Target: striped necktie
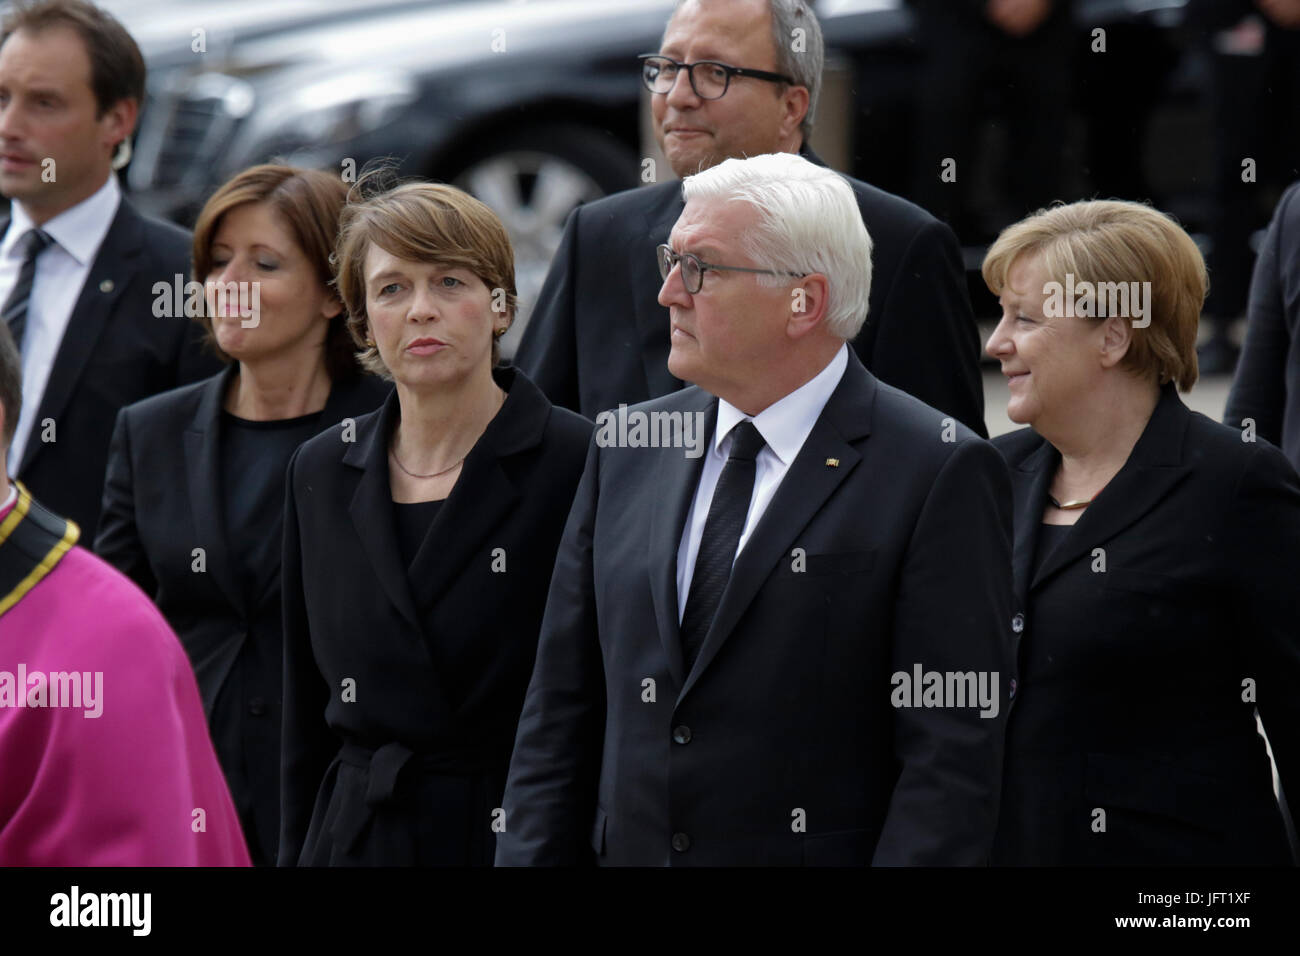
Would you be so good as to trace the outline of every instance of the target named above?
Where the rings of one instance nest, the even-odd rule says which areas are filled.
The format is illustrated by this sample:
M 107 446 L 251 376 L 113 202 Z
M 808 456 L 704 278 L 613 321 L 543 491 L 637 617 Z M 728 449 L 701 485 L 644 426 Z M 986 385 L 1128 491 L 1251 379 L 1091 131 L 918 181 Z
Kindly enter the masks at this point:
M 54 241 L 40 229 L 32 228 L 19 239 L 17 245 L 24 256 L 17 280 L 0 314 L 8 326 L 21 354 L 26 324 L 29 302 L 34 280 L 37 256 Z

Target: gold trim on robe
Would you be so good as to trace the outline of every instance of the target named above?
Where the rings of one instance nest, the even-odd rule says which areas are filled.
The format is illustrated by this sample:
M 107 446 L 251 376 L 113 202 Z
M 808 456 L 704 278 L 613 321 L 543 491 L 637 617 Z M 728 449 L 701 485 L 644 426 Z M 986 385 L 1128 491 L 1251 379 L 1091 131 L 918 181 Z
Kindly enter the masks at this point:
M 0 595 L 0 615 L 4 614 L 48 575 L 79 539 L 80 531 L 76 523 L 51 513 L 33 499 L 21 482 L 13 481 L 18 493 L 17 502 L 0 525 Z

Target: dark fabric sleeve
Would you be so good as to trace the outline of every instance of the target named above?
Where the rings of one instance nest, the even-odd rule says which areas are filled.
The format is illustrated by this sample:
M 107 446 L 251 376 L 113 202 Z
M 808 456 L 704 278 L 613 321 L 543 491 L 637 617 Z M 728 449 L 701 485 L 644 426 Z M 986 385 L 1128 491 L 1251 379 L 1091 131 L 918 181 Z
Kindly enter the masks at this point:
M 125 408 L 118 413 L 110 445 L 101 515 L 94 542 L 94 549 L 97 554 L 136 583 L 152 599 L 156 597 L 157 587 L 137 525 L 136 520 L 129 417 Z
M 287 472 L 282 565 L 282 597 L 284 657 L 281 752 L 281 825 L 278 866 L 296 866 L 312 819 L 316 795 L 328 766 L 340 745 L 324 720 L 330 692 L 314 660 L 303 583 L 303 562 L 295 488 L 300 448 L 291 459 Z
M 1300 477 L 1279 450 L 1263 443 L 1256 445 L 1239 480 L 1232 507 L 1223 525 L 1226 540 L 1225 561 L 1236 597 L 1232 604 L 1241 617 L 1235 636 L 1242 643 L 1248 672 L 1240 677 L 1255 679 L 1257 708 L 1269 741 L 1281 784 L 1293 812 L 1300 803 L 1300 586 Z
M 603 660 L 599 643 L 593 579 L 592 547 L 597 501 L 599 450 L 593 441 L 559 548 L 540 634 L 538 653 L 519 724 L 503 804 L 506 814 L 506 830 L 497 837 L 496 865 L 577 865 L 594 861 L 589 838 L 595 810 L 606 707 Z
M 576 334 L 575 272 L 576 271 L 580 207 L 571 214 L 515 357 L 515 363 L 543 392 L 554 405 L 581 412 Z
M 883 304 L 883 317 L 871 355 L 863 360 L 877 377 L 951 416 L 982 437 L 987 437 L 981 374 L 979 368 L 979 336 L 967 290 L 961 252 L 955 235 L 948 226 L 934 219 L 916 232 L 904 256 Z
M 1011 616 L 1011 491 L 1009 473 L 998 452 L 984 440 L 968 440 L 956 448 L 937 477 L 915 527 L 903 565 L 893 619 L 892 671 L 910 673 L 918 663 L 927 671 L 997 674 L 996 713 L 983 717 L 980 707 L 902 708 L 894 710 L 894 751 L 901 766 L 872 865 L 987 865 L 998 814 L 1009 681 L 1013 672 Z
M 1235 429 L 1241 429 L 1243 419 L 1254 419 L 1256 435 L 1276 445 L 1281 446 L 1283 419 L 1287 400 L 1285 383 L 1286 365 L 1291 347 L 1284 300 L 1281 291 L 1280 270 L 1288 265 L 1282 249 L 1300 247 L 1300 229 L 1295 236 L 1286 236 L 1288 215 L 1300 215 L 1300 186 L 1293 186 L 1283 196 L 1267 232 L 1254 268 L 1249 298 L 1246 338 L 1225 408 L 1224 423 Z

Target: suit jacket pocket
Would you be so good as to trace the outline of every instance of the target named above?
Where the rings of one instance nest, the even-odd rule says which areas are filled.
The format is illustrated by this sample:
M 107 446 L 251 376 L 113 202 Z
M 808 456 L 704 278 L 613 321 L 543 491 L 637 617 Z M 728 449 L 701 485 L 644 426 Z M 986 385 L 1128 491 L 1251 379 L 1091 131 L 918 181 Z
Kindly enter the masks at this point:
M 803 843 L 803 861 L 806 866 L 866 866 L 870 865 L 879 833 L 872 829 L 854 829 L 807 835 Z
M 1166 762 L 1114 754 L 1088 754 L 1085 783 L 1086 801 L 1094 822 L 1088 841 L 1088 858 L 1101 862 L 1128 865 L 1151 865 L 1216 862 L 1240 802 L 1234 800 L 1232 783 Z M 1106 811 L 1106 831 L 1095 830 L 1096 808 Z
M 1107 589 L 1160 597 L 1174 597 L 1179 587 L 1179 579 L 1168 575 L 1144 570 L 1120 568 L 1113 568 L 1104 574 L 1104 584 Z
M 786 567 L 791 574 L 805 573 L 816 576 L 859 574 L 871 571 L 874 564 L 875 551 L 854 551 L 850 552 L 816 553 L 804 553 L 803 558 L 803 572 L 798 571 L 799 563 L 798 557 L 792 554 L 787 555 Z
M 590 843 L 597 856 L 603 856 L 605 852 L 605 833 L 607 821 L 607 813 L 597 806 L 594 822 L 590 834 Z

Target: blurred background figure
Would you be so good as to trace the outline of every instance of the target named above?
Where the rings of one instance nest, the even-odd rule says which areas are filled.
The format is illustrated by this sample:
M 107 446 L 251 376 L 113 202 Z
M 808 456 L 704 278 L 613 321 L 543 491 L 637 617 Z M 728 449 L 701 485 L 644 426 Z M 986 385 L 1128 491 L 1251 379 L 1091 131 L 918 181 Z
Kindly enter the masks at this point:
M 154 284 L 180 282 L 187 271 L 189 234 L 177 226 L 141 216 L 121 193 L 114 167 L 124 163 L 145 88 L 145 65 L 135 41 L 112 16 L 81 0 L 45 0 L 15 7 L 6 18 L 0 48 L 0 189 L 11 201 L 11 215 L 0 223 L 0 311 L 22 353 L 25 394 L 10 453 L 12 471 L 55 511 L 76 520 L 89 544 L 98 522 L 109 439 L 118 410 L 129 403 L 212 373 L 218 364 L 201 351 L 199 330 L 177 316 L 160 315 Z
M 966 242 L 982 241 L 1006 221 L 1062 197 L 1071 84 L 1071 0 L 909 0 L 917 16 L 918 42 L 923 50 L 916 95 L 917 126 L 911 198 L 950 224 Z M 1008 136 L 1008 154 L 998 170 L 978 171 L 979 135 L 987 97 L 995 91 Z M 1001 208 L 986 210 L 982 221 L 974 216 L 972 188 L 985 171 L 1000 193 Z M 955 161 L 951 182 L 941 176 L 949 160 Z
M 1251 284 L 1245 342 L 1228 399 L 1224 423 L 1236 430 L 1253 425 L 1255 436 L 1280 447 L 1294 466 L 1300 470 L 1300 184 L 1294 185 L 1283 195 L 1260 249 Z
M 256 863 L 274 864 L 278 842 L 280 718 L 283 656 L 280 571 L 285 475 L 288 460 L 299 444 L 343 420 L 374 410 L 389 387 L 358 367 L 343 305 L 333 287 L 330 259 L 347 188 L 336 175 L 266 164 L 244 171 L 218 190 L 200 212 L 194 235 L 194 277 L 205 285 L 206 308 L 198 320 L 228 367 L 216 376 L 127 407 L 119 414 L 113 438 L 96 551 L 152 596 L 182 640 L 197 675 L 210 727 Z M 258 308 L 250 318 L 239 311 L 256 287 Z
M 397 383 L 380 410 L 356 419 L 355 429 L 332 429 L 303 445 L 290 464 L 284 535 L 285 667 L 280 865 L 491 865 L 502 820 L 497 814 L 560 537 L 590 443 L 591 422 L 551 404 L 525 374 L 498 365 L 498 341 L 513 321 L 516 297 L 512 247 L 502 223 L 483 203 L 450 186 L 412 183 L 346 206 L 338 248 L 338 284 L 364 364 Z
M 1208 259 L 1211 287 L 1204 311 L 1210 335 L 1200 349 L 1201 367 L 1204 373 L 1231 372 L 1237 358 L 1237 345 L 1230 333 L 1233 324 L 1245 311 L 1253 257 L 1250 237 L 1268 223 L 1269 211 L 1281 190 L 1300 175 L 1300 52 L 1300 0 L 1189 0 L 1188 25 L 1197 43 L 1202 44 L 1210 63 L 1209 99 L 1213 134 Z M 1253 164 L 1249 172 L 1242 167 L 1248 159 Z
M 1207 282 L 1204 262 L 1193 240 L 1165 214 L 1137 203 L 1093 201 L 1044 210 L 1006 229 L 990 249 L 982 270 L 1004 313 L 986 348 L 1010 379 L 1009 416 L 1027 428 L 993 439 L 1011 469 L 1015 507 L 1014 577 L 1019 690 L 1008 721 L 1001 817 L 992 863 L 1007 865 L 1289 864 L 1293 859 L 1264 740 L 1257 731 L 1256 704 L 1285 793 L 1300 793 L 1300 589 L 1300 478 L 1278 450 L 1188 410 L 1178 396 L 1197 380 L 1196 333 Z M 1128 296 L 1088 290 L 1080 283 L 1123 283 Z
M 158 612 L 127 579 L 77 544 L 80 532 L 75 523 L 44 508 L 20 483 L 9 480 L 6 453 L 22 403 L 21 359 L 7 326 L 0 325 L 0 768 L 0 861 L 7 866 L 239 866 L 249 862 L 236 813 L 209 739 L 193 675 L 174 634 Z

